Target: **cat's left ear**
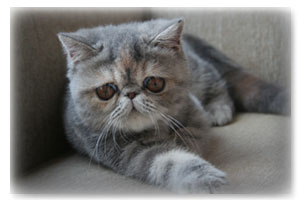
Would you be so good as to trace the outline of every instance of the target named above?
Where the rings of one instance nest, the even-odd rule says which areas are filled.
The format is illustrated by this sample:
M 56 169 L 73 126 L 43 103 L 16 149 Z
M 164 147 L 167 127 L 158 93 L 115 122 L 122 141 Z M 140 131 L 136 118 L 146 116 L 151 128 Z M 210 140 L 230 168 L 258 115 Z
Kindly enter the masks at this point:
M 156 46 L 160 46 L 165 48 L 169 48 L 175 50 L 179 50 L 181 46 L 181 37 L 183 29 L 184 22 L 183 19 L 179 19 L 169 26 L 155 37 L 152 41 L 152 43 Z

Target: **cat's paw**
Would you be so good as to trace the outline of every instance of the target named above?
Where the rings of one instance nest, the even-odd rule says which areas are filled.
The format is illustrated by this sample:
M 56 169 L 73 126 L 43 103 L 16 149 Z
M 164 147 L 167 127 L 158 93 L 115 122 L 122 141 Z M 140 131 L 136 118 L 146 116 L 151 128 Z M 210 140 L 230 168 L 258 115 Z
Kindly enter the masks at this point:
M 233 111 L 232 107 L 226 104 L 218 104 L 213 106 L 212 106 L 207 110 L 210 117 L 211 124 L 214 126 L 220 126 L 225 125 L 231 122 L 233 118 Z
M 198 156 L 194 154 L 180 149 L 168 151 L 157 156 L 154 160 L 150 168 L 150 172 L 149 177 L 153 183 L 167 188 L 178 193 L 212 193 L 216 192 L 219 187 L 227 183 L 226 178 L 226 174 Z
M 226 178 L 226 174 L 208 163 L 204 165 L 200 164 L 193 166 L 188 167 L 187 171 L 186 176 L 182 177 L 181 184 L 180 182 L 180 187 L 177 191 L 181 193 L 215 193 L 222 185 L 227 184 Z

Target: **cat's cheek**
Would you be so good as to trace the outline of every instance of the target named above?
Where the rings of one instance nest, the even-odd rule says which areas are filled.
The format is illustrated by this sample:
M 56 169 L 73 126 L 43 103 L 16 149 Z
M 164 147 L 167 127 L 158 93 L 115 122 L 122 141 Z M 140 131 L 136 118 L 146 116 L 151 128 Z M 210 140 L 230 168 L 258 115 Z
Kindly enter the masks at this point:
M 89 103 L 92 110 L 98 110 L 104 112 L 111 112 L 111 111 L 115 106 L 118 100 L 118 98 L 117 97 L 113 97 L 113 98 L 107 101 L 100 100 L 99 98 L 94 95 L 94 97 L 92 98 L 90 98 L 90 103 Z

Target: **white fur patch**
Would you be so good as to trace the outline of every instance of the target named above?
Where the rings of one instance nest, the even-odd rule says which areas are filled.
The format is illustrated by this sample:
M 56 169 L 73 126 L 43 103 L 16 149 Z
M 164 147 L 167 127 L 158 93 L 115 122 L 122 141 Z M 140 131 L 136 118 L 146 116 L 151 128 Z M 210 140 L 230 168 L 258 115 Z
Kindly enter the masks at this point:
M 144 116 L 139 113 L 133 113 L 135 114 L 130 114 L 128 118 L 124 122 L 124 128 L 131 131 L 138 132 L 146 129 L 153 126 L 153 123 L 149 117 Z
M 125 121 L 124 122 L 124 127 L 128 130 L 132 131 L 136 131 L 136 132 L 144 130 L 150 127 L 154 127 L 156 125 L 153 123 L 157 123 L 158 118 L 159 120 L 159 115 L 160 114 L 156 113 L 156 110 L 151 108 L 146 108 L 148 107 L 144 102 L 146 99 L 145 95 L 141 94 L 139 94 L 134 98 L 132 102 L 134 106 L 137 111 L 132 111 L 134 112 L 129 113 Z M 150 106 L 156 107 L 152 104 Z

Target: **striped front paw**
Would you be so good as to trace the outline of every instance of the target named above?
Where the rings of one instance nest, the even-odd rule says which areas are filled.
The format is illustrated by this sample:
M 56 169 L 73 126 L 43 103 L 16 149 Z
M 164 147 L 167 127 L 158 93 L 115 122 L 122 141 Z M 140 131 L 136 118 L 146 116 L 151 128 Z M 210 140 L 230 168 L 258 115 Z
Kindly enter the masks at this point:
M 215 192 L 217 188 L 226 183 L 226 174 L 219 170 L 209 163 L 198 156 L 189 152 L 179 149 L 175 149 L 161 154 L 156 156 L 151 166 L 150 171 L 149 177 L 155 185 L 156 184 L 162 186 L 179 193 L 211 193 Z

